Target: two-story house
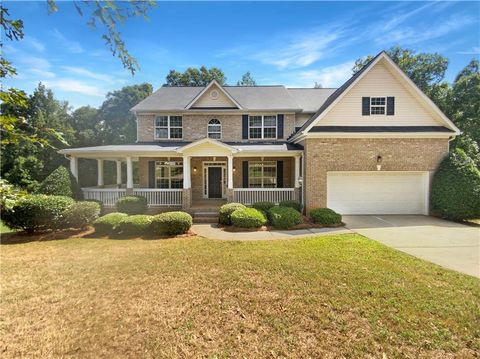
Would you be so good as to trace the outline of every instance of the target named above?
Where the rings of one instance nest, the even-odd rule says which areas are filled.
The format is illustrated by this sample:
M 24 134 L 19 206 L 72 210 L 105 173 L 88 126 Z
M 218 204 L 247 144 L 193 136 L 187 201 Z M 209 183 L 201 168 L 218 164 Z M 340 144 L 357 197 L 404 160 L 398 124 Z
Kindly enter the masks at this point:
M 187 211 L 200 207 L 214 207 L 229 200 L 249 204 L 260 201 L 279 201 L 293 199 L 301 200 L 307 211 L 316 207 L 329 207 L 343 214 L 427 214 L 430 183 L 432 174 L 449 150 L 449 141 L 460 131 L 438 108 L 398 67 L 383 51 L 338 89 L 300 89 L 281 86 L 222 86 L 214 81 L 204 87 L 163 87 L 131 109 L 137 118 L 137 142 L 133 144 L 64 149 L 60 152 L 69 156 L 73 175 L 78 178 L 78 158 L 96 158 L 98 163 L 98 187 L 82 189 L 86 197 L 100 199 L 108 206 L 113 206 L 120 195 L 133 194 L 147 196 L 150 206 L 161 208 L 181 207 Z M 117 183 L 105 185 L 103 178 L 103 162 L 109 160 L 117 162 Z M 133 164 L 137 162 L 139 183 L 133 183 Z M 127 180 L 122 184 L 122 162 L 126 162 Z

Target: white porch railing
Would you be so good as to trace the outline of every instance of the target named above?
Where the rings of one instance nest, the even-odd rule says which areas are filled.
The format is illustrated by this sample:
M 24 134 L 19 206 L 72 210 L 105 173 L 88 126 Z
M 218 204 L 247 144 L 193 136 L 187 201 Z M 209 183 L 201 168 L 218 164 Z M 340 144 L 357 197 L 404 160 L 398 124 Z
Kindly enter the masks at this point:
M 167 189 L 145 188 L 134 188 L 133 193 L 135 195 L 142 196 L 146 198 L 149 206 L 182 206 L 183 189 Z
M 126 189 L 122 188 L 82 188 L 84 199 L 89 199 L 98 200 L 102 202 L 105 207 L 111 207 L 115 206 L 116 202 L 120 197 L 125 196 Z
M 259 202 L 265 202 L 263 201 L 272 202 L 277 204 L 283 201 L 290 200 L 296 200 L 295 188 L 234 188 L 234 202 L 238 202 L 246 205 L 250 205 Z
M 143 196 L 143 197 L 147 198 L 148 205 L 152 207 L 161 206 L 181 206 L 183 197 L 183 189 L 163 189 L 141 188 L 133 188 L 133 195 Z M 126 195 L 126 188 L 82 188 L 83 195 L 85 199 L 92 199 L 101 201 L 105 207 L 114 207 L 119 198 Z

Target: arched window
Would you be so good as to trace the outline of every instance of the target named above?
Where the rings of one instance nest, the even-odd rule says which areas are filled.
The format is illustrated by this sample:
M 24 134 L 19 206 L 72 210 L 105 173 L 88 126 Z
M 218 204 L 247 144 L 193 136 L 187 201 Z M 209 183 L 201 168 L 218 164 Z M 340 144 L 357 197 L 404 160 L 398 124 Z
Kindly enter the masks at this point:
M 217 139 L 221 139 L 221 124 L 219 120 L 215 119 L 211 119 L 208 124 L 208 138 Z

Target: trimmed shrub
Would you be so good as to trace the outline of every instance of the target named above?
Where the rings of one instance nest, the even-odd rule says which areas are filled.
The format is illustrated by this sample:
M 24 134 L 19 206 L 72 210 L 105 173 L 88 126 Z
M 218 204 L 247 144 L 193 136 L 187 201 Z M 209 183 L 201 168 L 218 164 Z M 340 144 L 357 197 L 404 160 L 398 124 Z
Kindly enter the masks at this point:
M 124 219 L 128 217 L 128 215 L 124 213 L 114 212 L 115 213 L 110 213 L 103 216 L 97 219 L 93 223 L 93 227 L 95 228 L 95 232 L 99 234 L 106 234 L 110 235 L 116 233 L 117 228 L 120 222 Z
M 75 203 L 66 209 L 64 213 L 63 212 L 64 227 L 69 228 L 85 228 L 93 222 L 99 217 L 101 208 L 99 204 L 91 201 L 81 201 L 76 203 Z
M 300 202 L 293 200 L 287 200 L 279 203 L 279 206 L 282 207 L 287 207 L 292 208 L 299 212 L 301 211 L 301 206 Z
M 258 209 L 252 208 L 241 208 L 234 211 L 231 215 L 231 223 L 237 227 L 244 228 L 256 228 L 266 224 L 267 223 L 267 219 L 264 213 Z
M 430 197 L 432 212 L 444 218 L 455 220 L 460 220 L 480 218 L 480 171 L 475 165 L 473 160 L 465 154 L 462 149 L 457 148 L 453 151 L 443 160 L 433 178 L 432 183 L 431 197 Z
M 42 194 L 51 195 L 65 196 L 72 197 L 74 196 L 71 183 L 69 171 L 63 166 L 59 166 L 59 167 L 49 174 L 40 185 L 38 192 Z
M 132 236 L 136 235 L 140 236 L 146 234 L 149 230 L 152 220 L 153 216 L 147 215 L 133 215 L 125 218 L 121 220 L 116 229 L 116 231 L 124 235 Z
M 270 209 L 268 213 L 269 218 L 271 223 L 273 227 L 280 229 L 287 229 L 299 224 L 302 222 L 302 216 L 298 211 L 291 207 L 285 207 L 275 206 Z
M 116 203 L 116 207 L 118 212 L 125 213 L 130 214 L 128 215 L 142 214 L 146 213 L 148 207 L 146 198 L 141 196 L 124 196 L 119 199 Z
M 236 203 L 232 202 L 233 203 L 228 203 L 222 206 L 219 211 L 219 223 L 222 224 L 226 225 L 230 225 L 232 224 L 231 219 L 231 215 L 235 210 L 239 209 L 243 209 L 247 208 L 246 206 L 240 203 Z
M 325 225 L 336 225 L 340 224 L 342 220 L 342 216 L 336 212 L 331 209 L 327 208 L 315 208 L 317 209 L 312 209 L 310 212 L 310 217 L 313 219 L 314 223 Z
M 18 200 L 12 208 L 2 213 L 2 219 L 8 227 L 12 228 L 21 229 L 29 233 L 60 228 L 63 226 L 63 215 L 67 208 L 75 203 L 72 198 L 65 196 L 31 195 L 29 195 Z
M 260 210 L 265 213 L 267 213 L 269 209 L 275 206 L 276 205 L 272 202 L 269 202 L 266 201 L 262 202 L 257 202 L 252 205 L 253 208 Z
M 86 199 L 82 202 L 86 202 L 97 203 L 99 205 L 100 209 L 100 214 L 103 214 L 104 212 L 104 206 L 102 201 L 94 199 Z
M 177 235 L 186 233 L 189 230 L 193 223 L 191 215 L 185 212 L 179 211 L 172 211 L 159 214 L 153 217 L 151 225 L 151 232 L 155 235 Z

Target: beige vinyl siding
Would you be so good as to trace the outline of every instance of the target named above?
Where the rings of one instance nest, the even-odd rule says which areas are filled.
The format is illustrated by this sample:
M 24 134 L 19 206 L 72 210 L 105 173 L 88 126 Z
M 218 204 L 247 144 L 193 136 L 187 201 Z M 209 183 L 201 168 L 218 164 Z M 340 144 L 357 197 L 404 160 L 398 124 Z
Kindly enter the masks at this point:
M 201 107 L 232 107 L 236 108 L 237 107 L 234 102 L 229 99 L 224 93 L 222 89 L 215 85 L 213 85 L 203 94 L 195 101 L 191 107 L 196 107 L 194 108 Z M 212 90 L 218 92 L 218 97 L 215 99 L 211 97 Z
M 356 84 L 350 90 L 316 125 L 320 126 L 324 125 L 329 126 L 335 125 L 340 126 L 415 126 L 438 126 L 443 124 L 440 119 L 437 120 L 433 114 L 423 106 L 421 100 L 414 95 L 404 84 L 400 78 L 393 75 L 385 65 L 380 61 Z M 380 97 L 395 96 L 395 116 L 378 115 L 362 116 L 362 96 L 371 97 Z
M 299 113 L 301 114 L 297 114 L 296 117 L 295 127 L 300 127 L 308 120 L 312 117 L 313 113 Z

